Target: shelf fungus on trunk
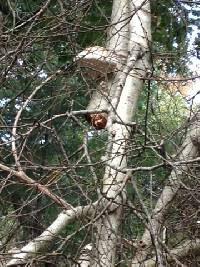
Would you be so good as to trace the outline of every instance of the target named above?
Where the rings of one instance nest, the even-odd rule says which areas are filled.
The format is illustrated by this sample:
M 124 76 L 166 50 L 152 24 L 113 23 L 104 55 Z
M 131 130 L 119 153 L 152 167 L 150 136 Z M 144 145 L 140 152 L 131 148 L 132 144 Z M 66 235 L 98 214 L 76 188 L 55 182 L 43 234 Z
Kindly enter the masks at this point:
M 93 46 L 95 47 L 89 47 L 87 48 L 76 56 L 75 60 L 81 68 L 82 67 L 87 68 L 87 76 L 95 80 L 102 77 L 106 77 L 108 73 L 112 73 L 115 71 L 117 64 L 119 60 L 118 56 L 113 52 L 103 47 L 97 46 Z
M 109 102 L 112 97 L 112 93 L 110 89 L 110 85 L 109 81 L 116 69 L 120 61 L 119 57 L 112 51 L 109 51 L 108 49 L 98 46 L 93 46 L 95 47 L 90 47 L 81 52 L 76 56 L 75 60 L 80 67 L 85 69 L 85 73 L 87 77 L 96 82 L 95 89 L 87 107 L 88 110 L 97 110 L 99 109 L 104 110 L 108 109 Z M 105 128 L 107 123 L 107 113 L 99 113 L 97 114 L 90 114 L 86 116 L 87 121 L 94 127 L 98 130 Z

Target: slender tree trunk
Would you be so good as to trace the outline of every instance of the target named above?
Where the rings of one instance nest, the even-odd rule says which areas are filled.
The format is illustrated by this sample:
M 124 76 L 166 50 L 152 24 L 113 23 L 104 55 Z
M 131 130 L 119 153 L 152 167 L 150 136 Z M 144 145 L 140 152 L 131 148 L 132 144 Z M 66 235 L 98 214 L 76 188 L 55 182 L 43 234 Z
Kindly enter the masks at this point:
M 90 266 L 99 267 L 99 266 L 110 267 L 115 266 L 116 260 L 116 246 L 123 204 L 126 200 L 125 183 L 127 179 L 127 175 L 115 169 L 127 167 L 127 142 L 130 136 L 131 128 L 126 125 L 127 122 L 131 122 L 135 114 L 139 94 L 143 86 L 144 80 L 149 69 L 149 56 L 150 50 L 149 45 L 151 41 L 151 31 L 150 0 L 113 0 L 113 9 L 107 46 L 108 50 L 113 50 L 118 56 L 122 58 L 115 76 L 113 79 L 108 81 L 109 90 L 114 92 L 111 105 L 110 106 L 107 126 L 108 132 L 108 143 L 106 155 L 106 160 L 107 164 L 102 184 L 103 184 L 102 192 L 103 200 L 99 202 L 99 211 L 105 210 L 103 214 L 99 214 L 99 219 L 96 223 L 96 241 L 93 247 Z M 49 227 L 37 238 L 22 248 L 20 252 L 6 265 L 11 267 L 13 264 L 26 262 L 27 258 L 46 247 L 61 230 L 70 222 L 79 216 L 73 210 L 69 210 L 59 216 L 50 227 Z M 84 211 L 80 214 L 84 216 Z M 86 263 L 86 260 L 81 263 Z
M 91 266 L 102 266 L 106 267 L 115 266 L 117 236 L 121 217 L 122 205 L 126 200 L 126 195 L 124 191 L 124 182 L 125 174 L 116 171 L 115 168 L 123 168 L 127 167 L 127 142 L 130 136 L 131 129 L 125 125 L 116 123 L 116 119 L 125 122 L 131 122 L 135 113 L 139 94 L 143 86 L 143 81 L 149 68 L 149 44 L 151 40 L 151 26 L 150 5 L 149 1 L 141 1 L 143 0 L 134 1 L 130 0 L 124 1 L 115 0 L 113 3 L 113 9 L 110 33 L 108 44 L 108 49 L 113 50 L 119 55 L 127 56 L 127 61 L 125 65 L 122 63 L 121 67 L 112 82 L 112 89 L 115 93 L 112 102 L 111 108 L 108 119 L 108 132 L 109 136 L 108 140 L 107 157 L 108 163 L 103 180 L 103 190 L 104 204 L 110 201 L 110 205 L 105 215 L 98 221 L 97 228 L 95 255 L 95 262 L 92 262 Z
M 151 215 L 152 217 L 150 222 L 149 220 L 149 224 L 151 224 L 154 229 L 156 235 L 159 235 L 160 228 L 164 219 L 164 217 L 173 199 L 176 195 L 181 185 L 181 181 L 182 177 L 190 172 L 191 165 L 186 164 L 186 165 L 177 166 L 175 165 L 161 194 L 159 198 Z M 182 161 L 186 161 L 191 160 L 198 156 L 199 150 L 200 123 L 200 112 L 198 111 L 192 119 L 191 119 L 186 137 L 183 143 L 180 148 L 180 152 L 178 158 L 178 160 Z M 137 252 L 132 262 L 132 267 L 139 267 L 143 264 L 142 266 L 152 266 L 151 264 L 147 265 L 148 263 L 144 263 L 147 258 L 148 253 L 152 250 L 152 243 L 151 232 L 146 228 L 142 237 L 142 241 L 146 248 Z

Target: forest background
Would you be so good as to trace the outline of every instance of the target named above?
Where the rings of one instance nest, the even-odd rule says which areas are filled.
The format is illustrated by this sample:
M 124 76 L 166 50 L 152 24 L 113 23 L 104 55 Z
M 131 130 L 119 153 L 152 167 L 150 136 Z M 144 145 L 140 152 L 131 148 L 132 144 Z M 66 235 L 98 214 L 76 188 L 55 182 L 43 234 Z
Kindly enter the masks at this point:
M 100 0 L 14 1 L 0 1 L 0 196 L 0 266 L 102 266 L 106 267 L 113 266 L 199 266 L 200 262 L 199 254 L 200 242 L 199 232 L 200 222 L 199 203 L 200 199 L 199 188 L 199 107 L 193 103 L 200 92 L 196 86 L 194 95 L 187 97 L 200 75 L 191 68 L 191 61 L 198 63 L 200 47 L 200 1 L 167 0 L 163 1 L 134 0 Z M 108 55 L 107 60 L 117 56 L 117 67 L 97 76 L 95 67 L 81 65 L 81 59 L 76 56 L 89 47 L 103 48 Z M 99 129 L 95 121 L 97 114 L 103 115 L 108 123 Z M 102 87 L 102 79 L 106 85 L 106 92 Z M 194 28 L 197 35 L 194 40 Z M 106 61 L 106 57 L 102 57 L 102 61 Z

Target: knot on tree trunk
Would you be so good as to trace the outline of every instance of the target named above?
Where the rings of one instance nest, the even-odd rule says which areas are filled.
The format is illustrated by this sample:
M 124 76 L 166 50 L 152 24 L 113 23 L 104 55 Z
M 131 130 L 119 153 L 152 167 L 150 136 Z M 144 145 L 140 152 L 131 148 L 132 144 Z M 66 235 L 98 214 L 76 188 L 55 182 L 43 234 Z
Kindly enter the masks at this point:
M 191 140 L 194 146 L 195 146 L 199 147 L 200 145 L 200 136 L 198 134 L 194 134 L 192 135 L 191 136 Z

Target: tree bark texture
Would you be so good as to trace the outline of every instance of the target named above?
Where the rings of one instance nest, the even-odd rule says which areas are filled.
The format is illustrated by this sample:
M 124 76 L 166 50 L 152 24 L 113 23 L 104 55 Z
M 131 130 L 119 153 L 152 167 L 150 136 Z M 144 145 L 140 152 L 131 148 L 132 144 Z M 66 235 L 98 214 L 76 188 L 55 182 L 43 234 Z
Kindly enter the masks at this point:
M 151 219 L 149 222 L 152 226 L 156 235 L 159 236 L 159 232 L 165 215 L 167 210 L 168 210 L 169 206 L 173 199 L 176 195 L 179 189 L 181 184 L 181 180 L 183 176 L 190 172 L 191 165 L 185 164 L 186 165 L 177 166 L 175 165 L 162 192 L 159 198 L 151 215 Z M 194 159 L 198 156 L 199 150 L 198 146 L 199 142 L 200 128 L 200 113 L 199 110 L 191 120 L 189 124 L 187 134 L 185 140 L 181 146 L 178 158 L 179 161 L 186 161 Z M 151 233 L 147 228 L 142 237 L 142 241 L 145 245 L 145 249 L 138 252 L 132 262 L 132 267 L 139 267 L 146 259 L 147 255 L 152 248 L 152 242 Z
M 114 93 L 109 113 L 107 126 L 109 135 L 107 153 L 107 159 L 110 166 L 123 169 L 127 167 L 127 142 L 130 136 L 130 128 L 126 126 L 115 122 L 117 119 L 123 121 L 130 122 L 133 120 L 137 106 L 138 96 L 143 87 L 143 81 L 146 76 L 149 69 L 150 69 L 149 58 L 151 38 L 151 26 L 150 5 L 150 1 L 130 1 L 132 0 L 123 1 L 115 0 L 113 3 L 113 8 L 110 31 L 108 41 L 108 50 L 114 50 L 116 54 L 125 56 L 127 58 L 126 65 L 122 64 L 121 68 L 116 74 L 111 84 L 111 89 Z M 126 199 L 125 189 L 123 187 L 123 182 L 126 174 L 121 173 L 110 167 L 106 167 L 105 174 L 103 178 L 103 195 L 105 203 L 112 200 L 112 203 L 104 216 L 97 222 L 97 228 L 96 241 L 94 245 L 95 249 L 95 258 L 92 262 L 91 266 L 99 267 L 101 266 L 108 267 L 115 266 L 116 258 L 116 246 L 122 210 L 122 206 Z

